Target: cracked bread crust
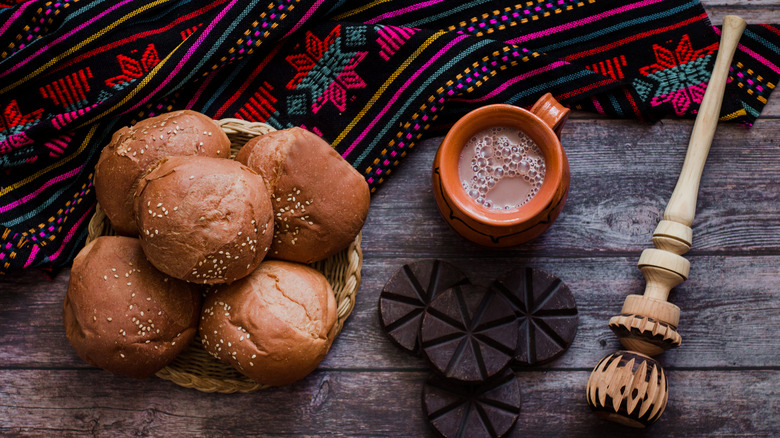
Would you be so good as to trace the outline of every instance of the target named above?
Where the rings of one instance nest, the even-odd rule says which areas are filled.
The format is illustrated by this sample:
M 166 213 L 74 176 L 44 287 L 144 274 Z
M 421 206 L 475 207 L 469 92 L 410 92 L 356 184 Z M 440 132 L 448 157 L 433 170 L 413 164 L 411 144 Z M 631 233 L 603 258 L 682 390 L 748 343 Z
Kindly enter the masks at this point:
M 135 215 L 143 250 L 150 262 L 161 271 L 176 278 L 201 284 L 230 283 L 249 274 L 261 263 L 269 249 L 273 232 L 273 214 L 269 197 L 262 178 L 249 168 L 233 160 L 207 157 L 166 157 L 139 181 L 134 203 Z
M 298 127 L 272 132 L 255 138 L 246 143 L 236 156 L 236 160 L 258 172 L 265 179 L 274 210 L 275 230 L 269 257 L 302 263 L 310 263 L 330 257 L 348 246 L 360 231 L 368 214 L 370 193 L 366 180 L 326 142 L 315 134 Z
M 303 378 L 314 370 L 326 355 L 335 336 L 336 324 L 336 304 L 333 291 L 327 280 L 320 272 L 301 264 L 273 260 L 264 262 L 250 275 L 229 285 L 217 286 L 207 297 L 202 310 L 199 330 L 204 349 L 217 359 L 229 364 L 248 377 L 262 384 L 277 386 L 292 383 Z
M 154 374 L 169 363 L 192 342 L 195 336 L 200 312 L 201 290 L 195 285 L 171 278 L 155 269 L 145 258 L 138 239 L 118 236 L 104 236 L 96 239 L 83 248 L 74 260 L 68 288 L 63 307 L 63 317 L 66 335 L 77 354 L 86 362 L 114 373 L 136 378 L 145 378 Z
M 94 183 L 97 199 L 116 232 L 121 235 L 134 236 L 138 234 L 133 215 L 133 194 L 142 175 L 159 160 L 167 156 L 187 156 L 192 155 L 227 158 L 230 156 L 230 141 L 220 127 L 210 117 L 187 109 L 163 114 L 143 120 L 130 127 L 123 127 L 114 133 L 110 142 L 102 151 L 95 169 Z

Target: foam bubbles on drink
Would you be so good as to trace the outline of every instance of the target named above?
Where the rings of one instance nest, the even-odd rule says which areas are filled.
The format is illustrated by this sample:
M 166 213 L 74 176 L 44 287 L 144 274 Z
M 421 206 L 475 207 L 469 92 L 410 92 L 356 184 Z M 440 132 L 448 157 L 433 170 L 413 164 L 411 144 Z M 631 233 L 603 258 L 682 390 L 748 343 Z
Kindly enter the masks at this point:
M 467 194 L 479 204 L 487 208 L 499 210 L 509 210 L 524 205 L 537 194 L 544 180 L 545 172 L 545 164 L 542 153 L 536 144 L 524 133 L 515 129 L 506 127 L 494 127 L 483 131 L 472 137 L 466 144 L 461 154 L 459 166 L 461 183 Z

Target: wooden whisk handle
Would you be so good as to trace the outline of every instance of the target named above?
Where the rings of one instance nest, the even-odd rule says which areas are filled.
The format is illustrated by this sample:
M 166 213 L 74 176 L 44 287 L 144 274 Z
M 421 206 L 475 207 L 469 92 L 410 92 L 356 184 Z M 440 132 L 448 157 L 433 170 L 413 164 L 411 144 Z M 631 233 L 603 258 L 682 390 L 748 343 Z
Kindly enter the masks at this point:
M 743 19 L 737 16 L 726 16 L 723 21 L 722 32 L 718 55 L 694 125 L 683 167 L 674 191 L 663 216 L 664 220 L 660 224 L 654 235 L 654 240 L 657 248 L 669 250 L 677 254 L 682 254 L 690 248 L 692 237 L 690 229 L 695 214 L 700 180 L 718 122 L 730 65 L 741 35 L 746 25 Z M 669 243 L 664 238 L 674 240 Z M 658 243 L 655 238 L 660 238 Z

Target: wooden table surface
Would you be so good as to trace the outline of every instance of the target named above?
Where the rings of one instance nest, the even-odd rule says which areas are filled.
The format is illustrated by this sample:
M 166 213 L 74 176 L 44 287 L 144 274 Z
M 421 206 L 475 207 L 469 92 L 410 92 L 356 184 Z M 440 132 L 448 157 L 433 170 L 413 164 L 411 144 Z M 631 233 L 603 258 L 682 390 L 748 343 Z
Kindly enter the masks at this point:
M 50 282 L 35 271 L 12 275 L 0 281 L 0 436 L 238 436 L 261 435 L 434 436 L 421 411 L 421 390 L 429 371 L 424 362 L 397 349 L 379 329 L 376 301 L 384 283 L 402 264 L 425 258 L 440 258 L 461 267 L 475 283 L 485 283 L 518 266 L 540 267 L 562 278 L 574 292 L 580 312 L 579 332 L 565 356 L 545 366 L 517 372 L 522 384 L 523 408 L 511 436 L 620 436 L 629 433 L 645 436 L 778 436 L 780 429 L 780 109 L 776 95 L 753 128 L 722 124 L 717 132 L 701 184 L 692 250 L 685 256 L 691 261 L 691 278 L 673 291 L 670 299 L 682 309 L 680 324 L 683 346 L 659 356 L 669 378 L 670 396 L 666 412 L 652 428 L 638 433 L 596 418 L 585 403 L 585 387 L 591 368 L 620 345 L 605 323 L 619 310 L 626 295 L 643 291 L 644 281 L 636 265 L 641 250 L 650 246 L 650 237 L 671 194 L 684 157 L 693 121 L 665 120 L 653 125 L 574 114 L 563 130 L 563 142 L 571 164 L 572 179 L 569 199 L 559 219 L 545 235 L 529 244 L 502 250 L 480 248 L 455 235 L 440 217 L 431 193 L 430 166 L 440 139 L 423 141 L 373 198 L 363 237 L 364 263 L 356 307 L 320 368 L 298 384 L 247 394 L 206 394 L 156 378 L 140 381 L 113 375 L 83 363 L 69 346 L 62 324 L 62 303 L 69 277 L 67 269 Z M 730 1 L 704 2 L 715 23 L 728 13 L 737 13 L 753 23 L 780 22 L 780 6 L 777 1 Z

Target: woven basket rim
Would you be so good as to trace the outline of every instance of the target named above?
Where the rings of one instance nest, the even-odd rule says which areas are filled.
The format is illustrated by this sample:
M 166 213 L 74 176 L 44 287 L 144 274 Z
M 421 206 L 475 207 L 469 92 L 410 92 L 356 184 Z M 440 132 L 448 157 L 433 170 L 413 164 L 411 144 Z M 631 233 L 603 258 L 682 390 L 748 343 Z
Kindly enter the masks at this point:
M 361 273 L 363 258 L 361 246 L 362 231 L 349 246 L 337 254 L 325 260 L 309 265 L 325 274 L 334 291 L 337 306 L 336 337 L 341 331 L 345 323 L 355 306 L 355 298 L 361 282 Z M 270 387 L 256 382 L 234 371 L 230 372 L 228 376 L 215 377 L 210 375 L 193 373 L 176 363 L 182 357 L 189 357 L 193 350 L 203 352 L 215 367 L 227 369 L 231 366 L 218 361 L 203 350 L 197 339 L 172 363 L 156 373 L 157 377 L 170 381 L 180 386 L 206 392 L 232 393 L 237 392 L 251 392 Z M 248 139 L 276 130 L 269 125 L 259 122 L 253 122 L 232 118 L 215 120 L 231 140 L 231 147 L 234 157 L 239 141 L 242 146 Z M 95 211 L 88 225 L 88 234 L 85 245 L 101 236 L 114 235 L 113 229 L 99 204 L 96 204 Z M 206 360 L 203 356 L 197 360 Z

